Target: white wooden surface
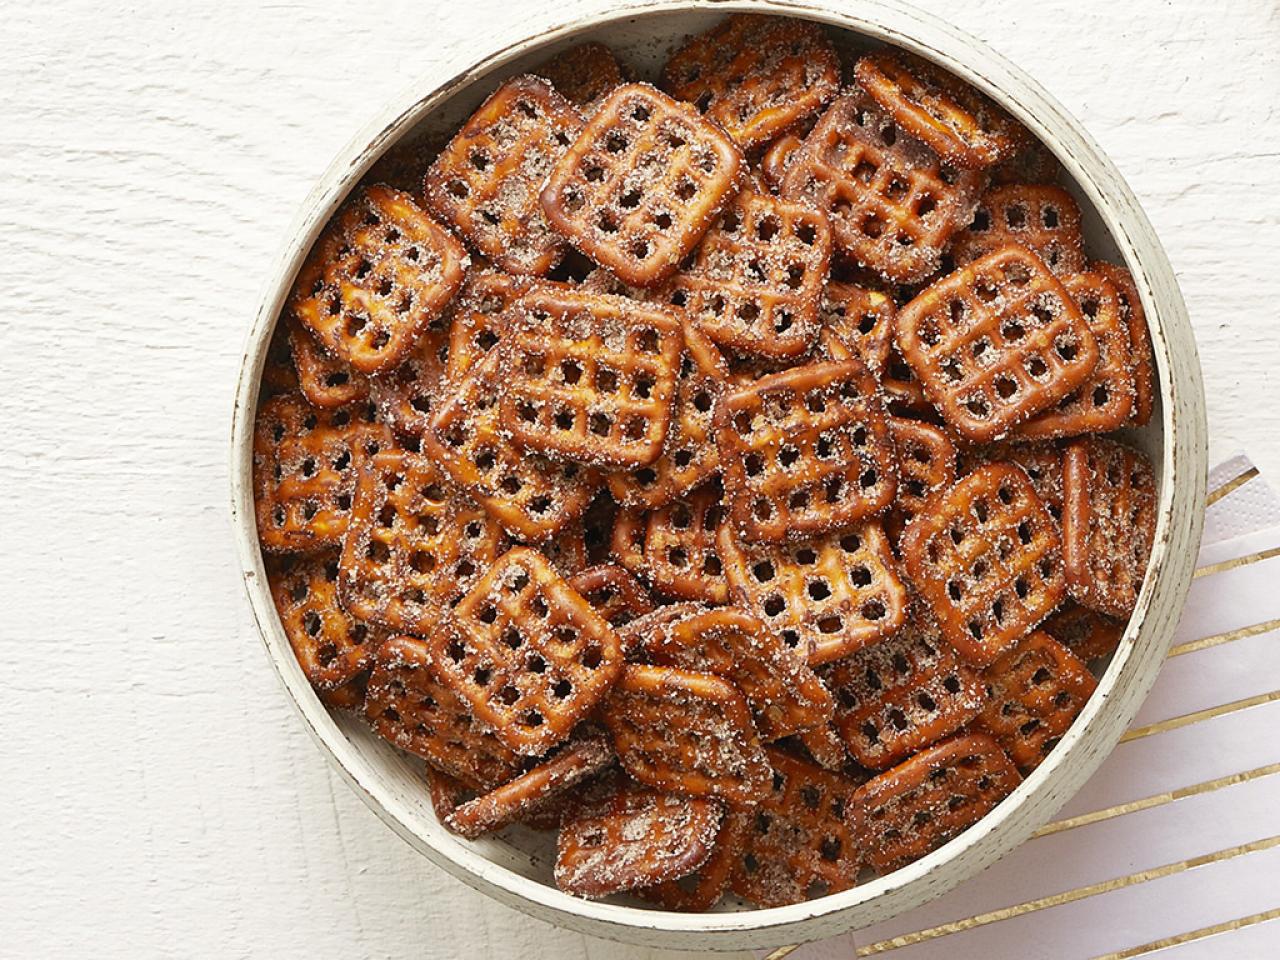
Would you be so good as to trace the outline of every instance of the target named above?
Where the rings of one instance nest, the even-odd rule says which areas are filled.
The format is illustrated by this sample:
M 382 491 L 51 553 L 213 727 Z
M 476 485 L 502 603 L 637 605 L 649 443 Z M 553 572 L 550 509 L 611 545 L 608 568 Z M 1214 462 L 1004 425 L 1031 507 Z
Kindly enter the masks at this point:
M 556 931 L 489 902 L 419 859 L 345 790 L 298 727 L 265 663 L 235 576 L 226 513 L 226 441 L 236 361 L 266 263 L 300 201 L 333 154 L 384 99 L 425 74 L 441 78 L 480 47 L 612 2 L 585 0 L 510 1 L 166 4 L 8 3 L 0 7 L 0 459 L 0 661 L 8 666 L 0 700 L 0 955 L 60 957 L 246 956 L 363 958 L 642 957 L 648 954 Z M 1273 0 L 1040 0 L 976 0 L 963 4 L 932 0 L 920 4 L 946 14 L 1027 69 L 1083 121 L 1127 176 L 1161 234 L 1183 285 L 1205 364 L 1211 431 L 1236 437 L 1269 476 L 1280 475 L 1280 408 L 1270 383 L 1280 346 L 1280 8 Z

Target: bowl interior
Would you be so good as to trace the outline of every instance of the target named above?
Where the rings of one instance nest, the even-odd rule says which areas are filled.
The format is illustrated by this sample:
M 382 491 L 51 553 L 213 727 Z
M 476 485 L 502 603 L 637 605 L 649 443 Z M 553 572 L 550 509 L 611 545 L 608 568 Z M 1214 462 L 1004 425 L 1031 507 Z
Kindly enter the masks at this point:
M 611 932 L 631 940 L 633 930 L 655 925 L 646 915 L 671 931 L 696 931 L 707 923 L 697 917 L 666 913 L 631 897 L 587 906 L 560 893 L 550 884 L 555 837 L 515 826 L 492 838 L 465 842 L 442 828 L 436 820 L 424 784 L 421 761 L 399 751 L 374 735 L 360 719 L 339 713 L 327 718 L 293 661 L 279 628 L 259 613 L 274 658 L 312 731 L 325 745 L 351 783 L 395 830 L 438 862 L 479 887 L 520 890 L 512 899 L 535 900 L 534 912 L 550 919 L 586 911 L 615 925 Z M 405 181 L 405 157 L 419 157 L 418 171 L 490 92 L 507 77 L 525 72 L 558 51 L 585 40 L 598 40 L 611 46 L 638 79 L 653 80 L 670 51 L 690 34 L 705 30 L 724 16 L 721 10 L 700 9 L 621 18 L 560 33 L 548 42 L 528 45 L 498 65 L 475 71 L 455 80 L 444 99 L 427 111 L 414 126 L 395 130 L 382 145 L 383 154 L 363 177 L 361 182 L 398 181 L 417 190 L 418 183 Z M 1087 248 L 1092 258 L 1124 263 L 1126 259 L 1083 186 L 1064 171 L 1062 185 L 1074 193 L 1082 209 Z M 1148 427 L 1129 432 L 1128 439 L 1145 450 L 1158 466 L 1159 483 L 1165 484 L 1164 416 L 1159 405 Z M 825 26 L 849 69 L 859 53 L 883 45 L 883 41 L 842 26 Z M 802 906 L 810 913 L 865 901 L 900 882 L 892 877 Z M 717 908 L 721 913 L 754 909 L 730 896 Z M 1000 806 L 1018 804 L 1029 795 L 1024 788 Z M 1124 644 L 1133 645 L 1137 631 L 1130 628 Z M 1118 671 L 1110 670 L 1102 682 L 1104 688 Z M 287 277 L 279 277 L 279 290 L 288 289 Z M 592 932 L 610 934 L 610 928 L 593 927 Z M 946 859 L 946 847 L 930 858 Z M 342 197 L 337 194 L 327 200 L 330 207 Z M 1066 739 L 1058 750 L 1067 750 L 1073 741 Z M 1162 367 L 1162 384 L 1170 376 Z M 510 875 L 533 882 L 524 885 Z

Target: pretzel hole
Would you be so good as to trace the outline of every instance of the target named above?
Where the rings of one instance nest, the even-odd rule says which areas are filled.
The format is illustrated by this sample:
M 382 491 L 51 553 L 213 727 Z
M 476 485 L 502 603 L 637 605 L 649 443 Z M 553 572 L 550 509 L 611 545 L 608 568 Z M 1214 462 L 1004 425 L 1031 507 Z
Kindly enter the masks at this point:
M 603 658 L 601 649 L 595 645 L 590 645 L 584 652 L 581 659 L 582 665 L 591 670 L 597 669 L 601 664 Z
M 953 580 L 948 583 L 947 588 L 948 595 L 953 602 L 959 602 L 963 595 L 963 586 L 959 581 Z
M 763 459 L 759 454 L 753 453 L 745 458 L 744 465 L 744 469 L 747 475 L 753 477 L 761 473 L 763 469 Z
M 717 555 L 713 553 L 709 553 L 704 558 L 702 566 L 702 573 L 707 576 L 716 577 L 722 573 L 722 563 Z
M 862 473 L 859 479 L 859 484 L 865 491 L 877 485 L 878 480 L 878 475 L 874 469 L 868 469 Z
M 767 597 L 763 605 L 763 609 L 766 615 L 770 617 L 775 617 L 782 613 L 785 608 L 785 602 L 780 595 L 775 594 Z
M 563 197 L 565 208 L 571 212 L 578 212 L 585 204 L 585 195 L 580 191 L 574 188 L 570 188 L 565 190 Z
M 351 494 L 343 493 L 338 495 L 335 502 L 339 510 L 344 511 L 349 510 L 351 506 Z
M 879 734 L 879 729 L 870 721 L 866 721 L 861 728 L 861 732 L 868 742 L 873 745 L 878 744 L 880 739 Z
M 885 224 L 876 214 L 870 214 L 862 220 L 860 227 L 861 232 L 866 236 L 872 239 L 876 239 L 883 235 Z
M 687 551 L 681 547 L 671 547 L 667 553 L 667 560 L 670 565 L 681 569 L 689 564 L 689 557 Z
M 796 491 L 790 497 L 788 503 L 789 509 L 794 510 L 802 510 L 808 507 L 810 502 L 810 497 L 807 491 Z
M 647 422 L 645 418 L 640 416 L 633 416 L 624 423 L 622 430 L 623 437 L 628 440 L 639 441 L 645 436 L 647 427 Z
M 994 301 L 998 295 L 998 290 L 995 285 L 988 280 L 984 279 L 975 283 L 974 292 L 978 299 L 986 303 Z
M 349 314 L 346 319 L 345 324 L 345 333 L 348 338 L 353 339 L 357 337 L 361 331 L 367 326 L 368 322 L 367 318 L 353 314 Z
M 600 230 L 606 233 L 615 233 L 618 229 L 618 222 L 615 216 L 610 211 L 606 210 L 601 212 L 597 222 Z
M 1078 348 L 1076 344 L 1067 340 L 1059 339 L 1055 345 L 1055 349 L 1060 358 L 1065 362 L 1071 363 L 1079 353 Z
M 674 191 L 677 198 L 683 201 L 688 201 L 696 194 L 696 186 L 692 180 L 686 177 L 676 184 Z
M 551 496 L 545 494 L 536 497 L 531 500 L 529 504 L 529 510 L 534 514 L 540 516 L 545 514 L 552 508 L 553 502 Z
M 687 468 L 693 460 L 694 453 L 687 449 L 681 449 L 674 454 L 673 461 L 676 467 L 682 469 Z
M 811 599 L 818 601 L 824 600 L 831 596 L 831 589 L 825 580 L 812 580 L 808 582 L 807 591 Z
M 653 216 L 652 221 L 657 228 L 661 230 L 668 230 L 672 225 L 672 217 L 666 212 L 658 212 Z
M 577 384 L 581 377 L 583 370 L 582 366 L 578 361 L 571 359 L 566 359 L 561 362 L 560 367 L 562 377 L 565 383 L 571 385 Z
M 855 553 L 861 549 L 861 539 L 855 534 L 845 534 L 839 541 L 842 550 L 848 553 Z
M 990 413 L 990 408 L 988 402 L 981 398 L 973 398 L 965 404 L 966 409 L 975 417 L 979 419 L 984 419 L 988 417 Z
M 1013 204 L 1005 209 L 1005 219 L 1008 226 L 1012 229 L 1021 229 L 1026 225 L 1027 219 L 1027 210 L 1022 204 Z
M 861 614 L 864 619 L 871 621 L 877 621 L 885 617 L 887 612 L 885 606 L 881 601 L 873 599 L 864 603 L 861 608 Z
M 817 457 L 821 459 L 828 459 L 832 456 L 835 446 L 832 438 L 826 434 L 819 435 L 819 437 L 815 446 L 815 452 Z
M 843 477 L 837 476 L 832 476 L 824 483 L 824 494 L 825 498 L 828 503 L 836 503 L 843 499 L 845 486 Z
M 1106 384 L 1099 384 L 1092 393 L 1091 398 L 1093 405 L 1097 408 L 1104 408 L 1108 403 L 1110 399 L 1110 394 Z
M 959 693 L 962 687 L 960 681 L 953 675 L 948 675 L 943 681 L 943 686 L 946 691 L 954 695 Z
M 1048 366 L 1041 357 L 1037 355 L 1030 358 L 1026 368 L 1030 376 L 1036 379 L 1043 378 L 1048 372 Z
M 1016 380 L 1006 374 L 996 378 L 995 383 L 996 392 L 1000 398 L 1007 400 L 1017 393 L 1018 387 Z
M 561 431 L 568 431 L 572 429 L 574 425 L 575 419 L 573 412 L 568 409 L 561 409 L 555 416 L 553 422 L 555 427 Z M 596 414 L 597 417 L 602 415 Z
M 536 728 L 541 726 L 544 721 L 542 714 L 536 710 L 528 710 L 520 721 L 522 725 L 531 728 Z
M 752 568 L 752 573 L 757 582 L 763 583 L 771 581 L 775 576 L 775 570 L 772 563 L 766 560 L 756 563 Z

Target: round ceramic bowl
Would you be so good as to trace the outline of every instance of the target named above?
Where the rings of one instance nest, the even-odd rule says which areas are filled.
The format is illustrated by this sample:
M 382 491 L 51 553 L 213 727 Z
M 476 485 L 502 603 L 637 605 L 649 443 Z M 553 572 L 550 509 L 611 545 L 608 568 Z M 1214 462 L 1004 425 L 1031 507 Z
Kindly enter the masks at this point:
M 1193 335 L 1169 262 L 1131 190 L 1083 129 L 1028 76 L 974 39 L 907 6 L 884 0 L 848 0 L 827 4 L 783 1 L 660 0 L 573 22 L 498 50 L 483 51 L 474 64 L 444 83 L 425 83 L 391 104 L 336 158 L 303 207 L 268 277 L 241 366 L 232 431 L 232 509 L 243 577 L 269 657 L 309 731 L 351 786 L 390 827 L 431 860 L 479 890 L 530 914 L 580 932 L 653 946 L 695 949 L 767 947 L 828 936 L 876 923 L 927 901 L 982 870 L 1043 825 L 1095 770 L 1132 719 L 1161 666 L 1190 582 L 1201 530 L 1205 491 L 1206 439 L 1203 393 Z M 591 39 L 612 45 L 641 77 L 653 78 L 671 48 L 733 10 L 804 17 L 824 24 L 849 63 L 862 50 L 890 43 L 934 60 L 990 95 L 1042 139 L 1058 158 L 1083 213 L 1091 255 L 1128 265 L 1136 279 L 1151 327 L 1161 400 L 1151 424 L 1129 436 L 1153 458 L 1159 478 L 1159 523 L 1147 576 L 1123 641 L 1079 718 L 1044 763 L 986 818 L 943 847 L 903 869 L 847 891 L 793 906 L 759 910 L 731 901 L 708 914 L 681 914 L 646 907 L 639 902 L 589 902 L 561 893 L 549 880 L 554 845 L 546 836 L 511 828 L 498 837 L 471 842 L 449 833 L 435 819 L 417 762 L 377 739 L 358 719 L 328 712 L 316 698 L 294 659 L 269 596 L 255 530 L 251 473 L 251 445 L 259 379 L 274 325 L 304 256 L 334 209 L 389 149 L 443 141 L 499 83 L 573 44 Z

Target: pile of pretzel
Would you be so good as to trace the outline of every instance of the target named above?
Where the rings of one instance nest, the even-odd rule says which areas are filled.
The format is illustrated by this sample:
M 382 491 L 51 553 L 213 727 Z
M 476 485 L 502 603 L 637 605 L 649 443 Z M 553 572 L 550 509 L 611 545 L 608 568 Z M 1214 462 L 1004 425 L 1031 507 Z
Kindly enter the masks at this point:
M 990 812 L 1059 741 L 1096 686 L 1088 664 L 1115 649 L 1142 584 L 1155 524 L 1154 470 L 1142 453 L 1102 435 L 1152 416 L 1152 363 L 1141 301 L 1126 269 L 1086 258 L 1079 212 L 1042 145 L 983 96 L 929 63 L 889 50 L 862 56 L 846 84 L 831 41 L 809 22 L 740 15 L 689 41 L 666 64 L 659 88 L 629 81 L 608 48 L 590 43 L 499 86 L 430 163 L 397 158 L 412 187 L 364 186 L 334 216 L 301 271 L 265 369 L 254 451 L 257 517 L 276 604 L 302 669 L 327 704 L 363 711 L 379 735 L 421 759 L 440 820 L 469 839 L 518 823 L 558 831 L 555 882 L 585 898 L 630 891 L 673 909 L 708 910 L 728 891 L 767 907 L 847 889 L 868 872 L 888 873 L 932 851 Z

